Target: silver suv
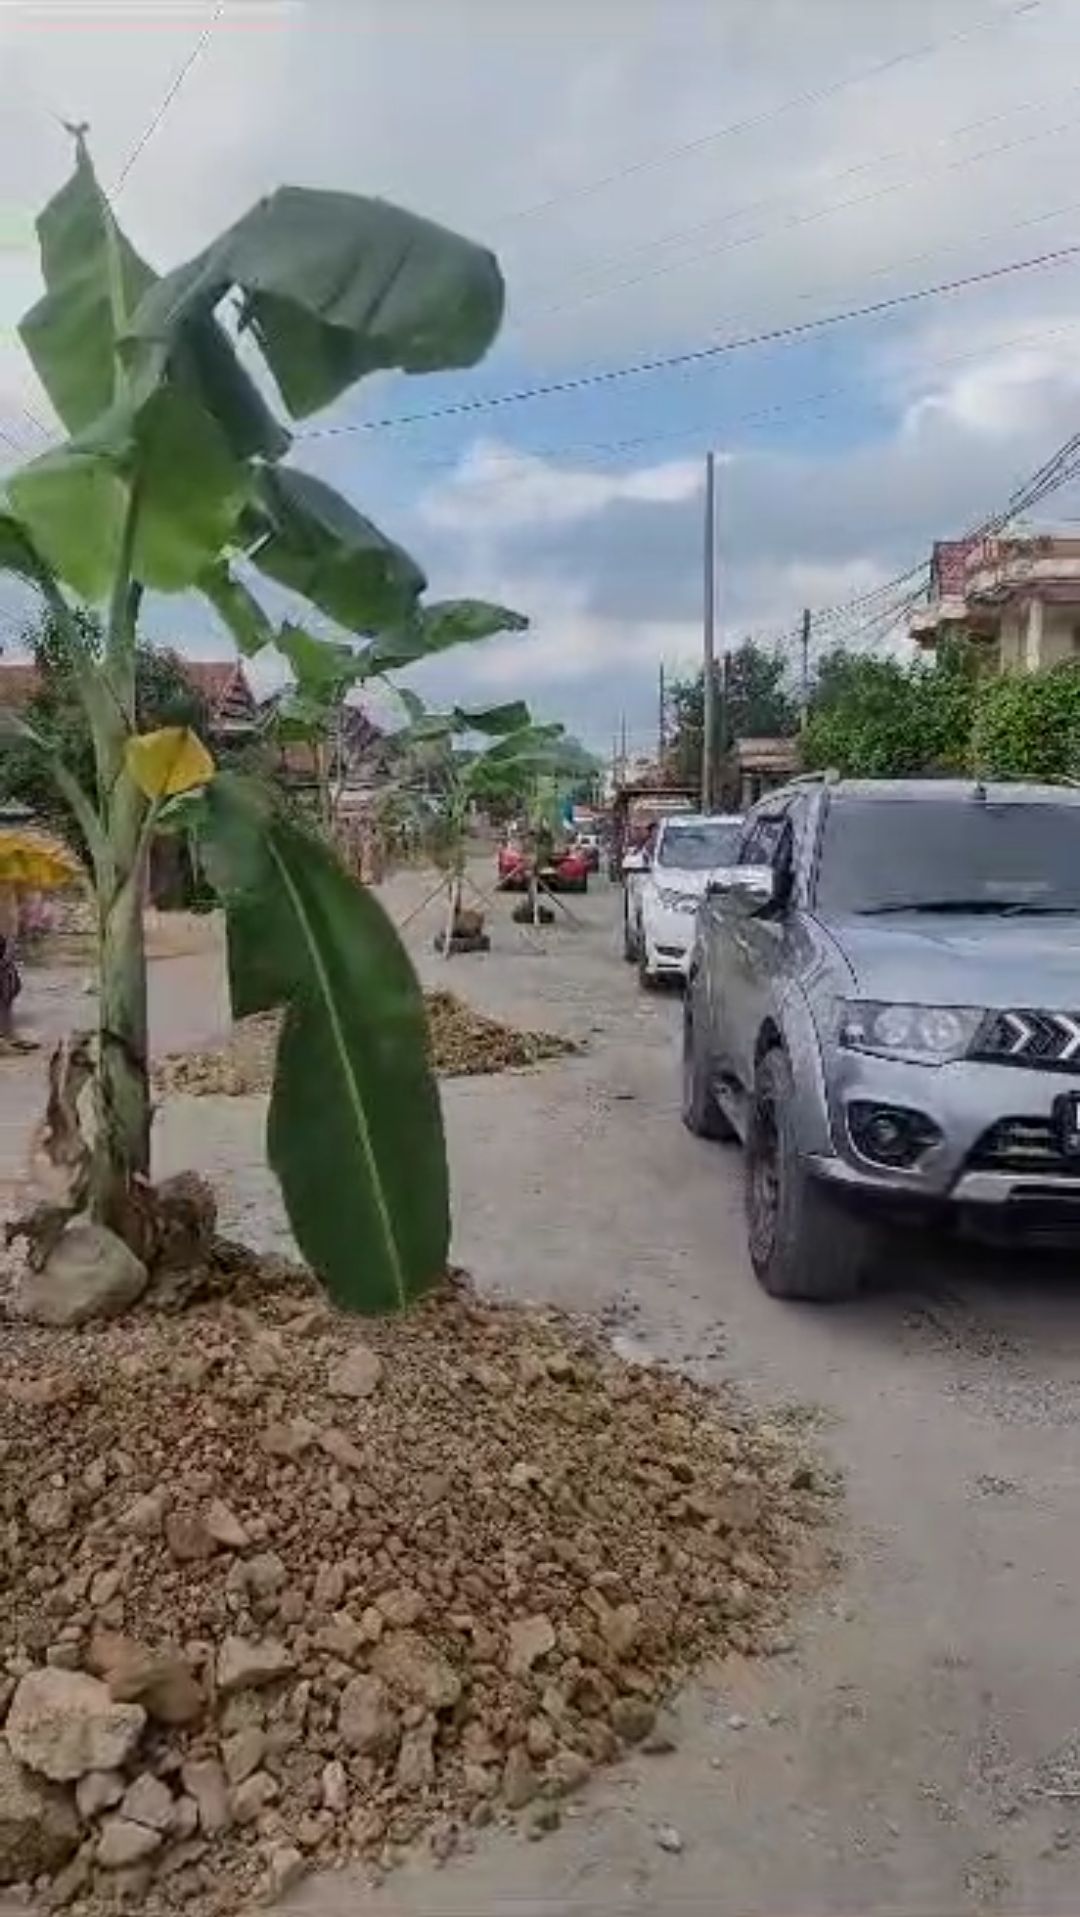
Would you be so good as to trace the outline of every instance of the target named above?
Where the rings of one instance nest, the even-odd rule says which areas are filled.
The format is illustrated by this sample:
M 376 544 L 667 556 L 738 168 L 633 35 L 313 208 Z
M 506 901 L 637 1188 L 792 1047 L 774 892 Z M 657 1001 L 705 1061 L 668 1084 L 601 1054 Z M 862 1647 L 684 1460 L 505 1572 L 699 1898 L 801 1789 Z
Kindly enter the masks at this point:
M 864 782 L 801 780 L 763 799 L 745 820 L 736 869 L 711 884 L 700 911 L 685 1003 L 683 1119 L 692 1132 L 746 1144 L 748 1245 L 758 1280 L 774 1296 L 821 1301 L 851 1295 L 868 1267 L 882 1223 L 902 1214 L 1004 1236 L 1075 1244 L 1080 1233 L 1080 791 L 1060 787 L 951 781 Z

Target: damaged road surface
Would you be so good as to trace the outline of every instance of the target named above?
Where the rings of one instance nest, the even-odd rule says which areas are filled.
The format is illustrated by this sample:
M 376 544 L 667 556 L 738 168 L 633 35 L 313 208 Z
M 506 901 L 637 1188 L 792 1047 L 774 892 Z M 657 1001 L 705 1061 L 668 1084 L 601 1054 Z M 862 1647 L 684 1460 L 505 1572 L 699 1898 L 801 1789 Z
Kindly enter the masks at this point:
M 444 1865 L 422 1853 L 375 1888 L 356 1870 L 314 1876 L 288 1892 L 287 1907 L 328 1917 L 463 1917 L 466 1912 L 642 1917 L 660 1910 L 804 1917 L 853 1911 L 1073 1913 L 1080 1840 L 1080 1534 L 1075 1521 L 1080 1470 L 1080 1293 L 1076 1263 L 947 1255 L 917 1239 L 897 1238 L 888 1279 L 858 1303 L 819 1311 L 777 1305 L 756 1288 L 745 1259 L 740 1155 L 690 1139 L 678 1122 L 678 1000 L 643 996 L 617 953 L 617 895 L 601 883 L 574 907 L 581 931 L 559 925 L 528 938 L 498 918 L 490 955 L 443 964 L 422 954 L 430 927 L 414 928 L 425 977 L 524 1029 L 564 1032 L 586 1048 L 528 1073 L 456 1080 L 443 1085 L 456 1186 L 456 1255 L 483 1291 L 553 1303 L 603 1321 L 621 1353 L 676 1364 L 703 1380 L 734 1383 L 782 1426 L 794 1422 L 845 1482 L 840 1569 L 767 1660 L 730 1656 L 684 1691 L 668 1755 L 632 1754 L 595 1776 L 541 1842 L 498 1828 L 475 1832 L 475 1847 Z M 161 1171 L 196 1165 L 218 1180 L 227 1231 L 281 1249 L 283 1229 L 261 1158 L 262 1101 L 238 1098 L 169 1099 L 161 1121 Z M 187 958 L 156 968 L 168 1048 L 214 1041 L 212 961 Z M 0 1149 L 5 1177 L 16 1168 L 10 1076 L 0 1081 Z M 403 916 L 423 882 L 408 874 L 385 888 L 391 907 Z M 25 1089 L 32 1063 L 5 1067 Z

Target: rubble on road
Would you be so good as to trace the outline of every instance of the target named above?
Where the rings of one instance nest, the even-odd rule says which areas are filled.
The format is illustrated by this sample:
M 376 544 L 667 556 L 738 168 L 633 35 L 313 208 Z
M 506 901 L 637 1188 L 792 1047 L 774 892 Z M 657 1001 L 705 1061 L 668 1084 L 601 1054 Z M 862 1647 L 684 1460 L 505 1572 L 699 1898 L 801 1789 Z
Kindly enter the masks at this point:
M 549 1058 L 571 1054 L 580 1049 L 574 1040 L 554 1033 L 522 1031 L 477 1011 L 452 992 L 441 990 L 425 994 L 435 1068 L 441 1076 L 474 1076 L 530 1066 Z M 242 1096 L 271 1090 L 280 1018 L 273 1012 L 237 1021 L 227 1042 L 215 1049 L 170 1053 L 155 1062 L 152 1075 L 155 1092 L 162 1094 Z
M 483 1301 L 457 1279 L 401 1320 L 358 1323 L 337 1316 L 301 1269 L 218 1245 L 218 1281 L 188 1287 L 186 1308 L 162 1308 L 155 1286 L 128 1317 L 60 1331 L 9 1318 L 0 1346 L 0 1879 L 88 1917 L 128 1904 L 149 1912 L 221 1913 L 282 1893 L 306 1871 L 358 1858 L 383 1871 L 422 1840 L 442 1859 L 494 1819 L 515 1820 L 531 1841 L 558 1827 L 560 1802 L 623 1749 L 670 1750 L 678 1733 L 665 1702 L 682 1675 L 705 1657 L 766 1654 L 788 1637 L 791 1599 L 823 1573 L 831 1484 L 793 1435 L 660 1368 L 631 1368 L 562 1316 Z

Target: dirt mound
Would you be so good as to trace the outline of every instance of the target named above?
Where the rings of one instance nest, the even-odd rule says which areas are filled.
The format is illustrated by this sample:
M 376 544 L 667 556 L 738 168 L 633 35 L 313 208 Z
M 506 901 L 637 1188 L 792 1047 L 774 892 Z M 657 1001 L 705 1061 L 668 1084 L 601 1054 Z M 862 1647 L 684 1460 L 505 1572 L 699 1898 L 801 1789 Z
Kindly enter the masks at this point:
M 544 1059 L 577 1051 L 574 1041 L 552 1033 L 522 1031 L 478 1012 L 451 992 L 439 990 L 425 995 L 436 1070 L 443 1076 L 479 1075 L 532 1065 Z M 168 1054 L 155 1064 L 153 1078 L 156 1092 L 198 1095 L 243 1095 L 271 1090 L 279 1020 L 276 1015 L 260 1015 L 238 1022 L 227 1044 L 213 1050 Z
M 0 1879 L 52 1873 L 54 1898 L 93 1912 L 124 1896 L 146 1910 L 225 1911 L 316 1866 L 359 1856 L 385 1868 L 422 1838 L 442 1857 L 494 1817 L 520 1816 L 535 1836 L 559 1822 L 559 1800 L 628 1743 L 671 1748 L 661 1705 L 675 1679 L 703 1656 L 777 1651 L 791 1594 L 818 1574 L 828 1487 L 788 1434 L 663 1371 L 631 1369 L 560 1317 L 484 1303 L 455 1283 L 403 1320 L 358 1327 L 331 1312 L 292 1266 L 252 1268 L 234 1251 L 201 1280 L 172 1284 L 171 1302 L 86 1331 L 57 1333 L 10 1322 L 0 1343 L 0 1640 L 7 1649 L 0 1698 Z

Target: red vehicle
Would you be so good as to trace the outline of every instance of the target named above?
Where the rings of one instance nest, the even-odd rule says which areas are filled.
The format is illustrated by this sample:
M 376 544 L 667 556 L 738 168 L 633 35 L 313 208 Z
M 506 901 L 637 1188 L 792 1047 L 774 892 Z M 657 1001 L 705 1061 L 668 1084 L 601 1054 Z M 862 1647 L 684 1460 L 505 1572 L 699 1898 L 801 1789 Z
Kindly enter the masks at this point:
M 550 860 L 538 869 L 540 883 L 552 892 L 583 892 L 587 891 L 589 866 L 585 854 L 576 847 L 553 854 Z M 510 840 L 500 847 L 498 855 L 498 889 L 506 890 L 527 891 L 531 856 L 517 841 Z

